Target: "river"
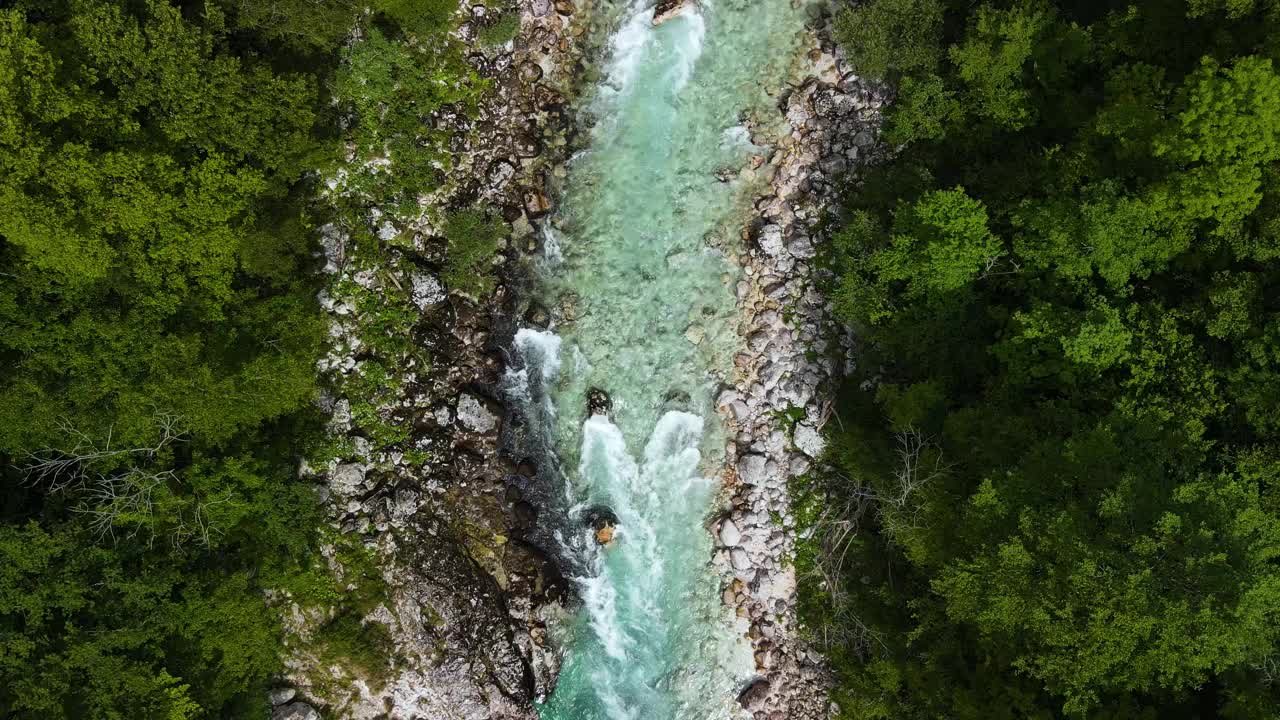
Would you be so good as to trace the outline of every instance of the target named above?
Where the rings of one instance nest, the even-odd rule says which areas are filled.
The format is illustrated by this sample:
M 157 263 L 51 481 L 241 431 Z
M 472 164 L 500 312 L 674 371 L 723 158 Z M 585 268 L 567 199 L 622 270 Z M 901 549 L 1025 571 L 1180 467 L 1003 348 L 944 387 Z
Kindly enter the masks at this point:
M 582 605 L 554 631 L 566 654 L 556 690 L 539 709 L 542 720 L 721 720 L 742 716 L 734 698 L 755 670 L 744 626 L 721 604 L 720 577 L 710 563 L 714 550 L 707 523 L 719 490 L 726 434 L 712 406 L 719 390 L 729 379 L 738 342 L 734 288 L 740 273 L 735 258 L 753 184 L 738 173 L 766 150 L 752 146 L 744 121 L 778 115 L 768 108 L 797 51 L 806 13 L 786 0 L 702 0 L 661 25 L 653 25 L 653 0 L 605 5 L 617 17 L 603 53 L 601 82 L 588 92 L 578 113 L 589 140 L 570 165 L 557 216 L 547 228 L 536 293 L 545 305 L 559 308 L 561 321 L 548 329 L 523 328 L 515 338 L 521 369 L 510 372 L 510 391 L 556 457 L 569 522 L 556 534 Z M 615 519 L 613 540 L 600 545 L 588 517 L 606 507 Z M 588 393 L 594 388 L 608 393 L 610 409 L 588 417 Z

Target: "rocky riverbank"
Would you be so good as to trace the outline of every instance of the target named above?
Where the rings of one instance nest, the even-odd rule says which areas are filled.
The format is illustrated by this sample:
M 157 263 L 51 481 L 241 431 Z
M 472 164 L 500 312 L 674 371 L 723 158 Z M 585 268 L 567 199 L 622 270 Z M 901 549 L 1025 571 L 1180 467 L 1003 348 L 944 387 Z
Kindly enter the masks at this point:
M 730 510 L 714 527 L 720 549 L 716 558 L 725 576 L 724 601 L 748 621 L 759 676 L 739 699 L 755 720 L 815 720 L 832 716 L 822 658 L 803 640 L 796 616 L 797 579 L 792 564 L 796 540 L 788 488 L 791 479 L 805 474 L 823 457 L 822 429 L 830 414 L 830 393 L 844 363 L 852 360 L 852 348 L 832 322 L 830 303 L 818 292 L 824 273 L 814 261 L 827 238 L 821 222 L 847 169 L 866 161 L 875 146 L 884 92 L 857 79 L 823 29 L 814 31 L 809 50 L 792 83 L 779 97 L 778 109 L 787 121 L 781 134 L 758 131 L 752 142 L 774 148 L 771 157 L 742 171 L 767 177 L 767 191 L 755 199 L 756 217 L 743 232 L 749 249 L 742 259 L 745 274 L 736 287 L 741 313 L 741 350 L 735 358 L 735 383 L 719 397 L 718 406 L 736 436 L 728 447 Z
M 316 481 L 330 519 L 332 541 L 323 548 L 330 570 L 352 594 L 368 593 L 372 607 L 359 607 L 352 653 L 334 656 L 321 634 L 338 619 L 336 606 L 303 602 L 296 592 L 282 590 L 272 599 L 287 610 L 288 672 L 271 696 L 275 720 L 414 718 L 521 720 L 536 718 L 532 702 L 549 691 L 555 675 L 554 655 L 542 650 L 545 608 L 557 603 L 555 571 L 535 549 L 519 541 L 521 528 L 532 521 L 526 506 L 508 497 L 506 477 L 526 471 L 500 454 L 502 350 L 513 331 L 513 291 L 502 281 L 489 298 L 473 298 L 446 286 L 438 270 L 442 248 L 439 221 L 450 209 L 477 206 L 497 209 L 510 230 L 499 278 L 516 279 L 524 255 L 538 247 L 532 224 L 552 209 L 547 187 L 565 159 L 569 126 L 565 99 L 583 75 L 580 44 L 587 14 L 570 0 L 522 0 L 514 7 L 482 2 L 462 3 L 455 39 L 465 44 L 465 60 L 489 87 L 475 112 L 447 108 L 430 118 L 431 129 L 449 137 L 450 165 L 440 190 L 420 199 L 421 215 L 403 224 L 373 207 L 366 221 L 382 241 L 412 238 L 386 262 L 355 262 L 350 234 L 332 226 L 323 229 L 325 272 L 331 276 L 321 300 L 331 319 L 332 352 L 320 365 L 338 390 L 323 400 L 337 451 L 302 467 Z M 382 381 L 376 404 L 343 389 L 370 386 L 362 361 L 375 323 L 358 294 L 403 298 L 414 342 L 429 353 L 429 362 L 410 362 Z M 495 32 L 517 12 L 520 24 L 513 37 L 494 44 Z M 361 428 L 371 424 L 393 429 L 391 444 Z
M 405 264 L 372 269 L 350 262 L 348 237 L 331 227 L 324 233 L 325 262 L 334 288 L 350 282 L 371 292 L 401 290 L 415 311 L 414 339 L 433 354 L 430 365 L 404 367 L 399 390 L 374 408 L 379 417 L 409 431 L 403 442 L 382 450 L 352 420 L 357 398 L 334 395 L 323 402 L 345 451 L 303 468 L 321 487 L 336 536 L 366 549 L 385 594 L 358 620 L 363 628 L 375 627 L 389 666 L 376 671 L 317 652 L 316 629 L 333 620 L 333 611 L 304 605 L 283 590 L 275 601 L 291 607 L 289 672 L 272 696 L 276 720 L 332 718 L 479 718 L 532 720 L 534 701 L 554 688 L 558 653 L 547 645 L 546 620 L 558 610 L 563 585 L 554 564 L 524 538 L 538 521 L 537 498 L 523 496 L 538 474 L 535 467 L 502 451 L 513 447 L 502 404 L 504 353 L 528 308 L 517 287 L 524 258 L 544 248 L 543 217 L 549 215 L 570 147 L 568 97 L 592 76 L 583 59 L 595 19 L 586 4 L 562 0 L 520 0 L 518 33 L 495 48 L 484 40 L 500 19 L 485 3 L 467 5 L 456 38 L 467 44 L 467 62 L 492 85 L 475 113 L 439 112 L 431 123 L 451 136 L 449 182 L 423 202 L 419 220 L 398 228 L 374 210 L 368 220 L 380 237 L 412 235 Z M 829 307 L 817 291 L 821 215 L 845 169 L 863 160 L 873 143 L 881 97 L 851 75 L 837 52 L 816 33 L 792 84 L 777 96 L 787 123 L 785 132 L 756 131 L 753 141 L 774 151 L 741 172 L 768 184 L 745 235 L 744 276 L 737 286 L 742 342 L 733 384 L 718 403 L 735 437 L 728 449 L 730 510 L 716 525 L 717 564 L 725 576 L 724 598 L 749 625 L 759 677 L 739 699 L 756 720 L 827 718 L 829 711 L 821 659 L 797 635 L 794 570 L 788 565 L 795 541 L 786 488 L 789 478 L 804 473 L 822 454 L 823 390 L 837 373 L 846 348 L 830 341 Z M 434 268 L 441 211 L 476 204 L 498 208 L 510 229 L 500 284 L 491 298 L 479 300 L 446 288 Z M 326 372 L 347 377 L 361 373 L 361 308 L 337 294 L 321 296 L 331 316 L 334 352 L 321 365 Z M 332 572 L 357 587 L 360 572 L 335 542 L 325 550 Z

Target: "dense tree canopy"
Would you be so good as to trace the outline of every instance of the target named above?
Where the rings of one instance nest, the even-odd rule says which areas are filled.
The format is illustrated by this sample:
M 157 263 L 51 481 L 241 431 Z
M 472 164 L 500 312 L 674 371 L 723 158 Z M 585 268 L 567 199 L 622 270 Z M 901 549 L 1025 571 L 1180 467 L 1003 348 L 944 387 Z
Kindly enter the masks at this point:
M 322 523 L 313 489 L 295 478 L 298 457 L 321 436 L 311 415 L 325 325 L 316 300 L 314 185 L 339 160 L 342 140 L 331 97 L 336 86 L 347 106 L 357 104 L 337 77 L 353 27 L 371 17 L 377 43 L 350 52 L 393 57 L 395 74 L 412 70 L 439 80 L 441 69 L 405 61 L 400 18 L 417 33 L 440 27 L 457 3 L 388 1 L 369 9 L 346 2 L 204 2 L 61 0 L 5 3 L 0 13 L 0 473 L 0 713 L 3 717 L 101 719 L 266 717 L 265 685 L 280 668 L 279 622 L 263 601 L 264 588 L 319 589 L 309 559 Z M 374 133 L 372 115 L 351 132 Z
M 809 565 L 828 574 L 808 598 L 811 618 L 834 642 L 845 684 L 841 702 L 849 718 L 1098 717 L 1275 718 L 1280 616 L 1280 353 L 1280 145 L 1280 6 L 1267 2 L 1101 2 L 871 0 L 846 11 L 837 25 L 856 65 L 898 88 L 884 131 L 894 157 L 858 178 L 834 255 L 837 309 L 864 336 L 869 354 L 846 394 L 835 454 L 841 472 L 821 487 L 831 508 L 822 522 L 862 522 L 856 539 Z

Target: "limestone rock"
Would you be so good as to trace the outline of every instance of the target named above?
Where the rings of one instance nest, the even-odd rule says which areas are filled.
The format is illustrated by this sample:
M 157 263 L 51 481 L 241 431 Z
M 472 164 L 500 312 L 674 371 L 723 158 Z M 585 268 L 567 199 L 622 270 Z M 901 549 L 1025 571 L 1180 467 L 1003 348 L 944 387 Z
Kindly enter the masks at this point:
M 485 434 L 492 432 L 497 427 L 498 417 L 491 411 L 477 398 L 468 394 L 462 394 L 458 402 L 456 412 L 458 421 L 466 428 L 474 432 Z
M 412 275 L 411 282 L 412 287 L 411 294 L 413 303 L 421 310 L 425 310 L 429 307 L 443 301 L 446 297 L 443 287 L 438 279 L 432 275 L 424 272 L 416 272 Z
M 497 160 L 491 164 L 486 175 L 487 181 L 490 187 L 497 188 L 504 188 L 516 174 L 515 167 L 508 160 Z
M 283 687 L 270 690 L 268 694 L 269 701 L 273 707 L 283 705 L 294 699 L 297 693 L 297 689 L 290 687 Z
M 358 492 L 365 479 L 365 470 L 363 466 L 352 463 L 338 465 L 331 475 L 330 483 L 334 490 L 341 494 L 349 495 Z
M 697 345 L 701 344 L 705 337 L 705 330 L 702 325 L 694 323 L 690 325 L 686 330 L 684 334 L 686 339 L 692 344 Z
M 756 454 L 751 454 L 740 458 L 738 465 L 738 476 L 740 481 L 747 485 L 763 485 L 766 478 L 766 457 Z
M 295 702 L 278 707 L 272 712 L 272 720 L 321 720 L 320 714 L 311 706 L 303 702 Z
M 770 224 L 761 229 L 758 238 L 758 242 L 762 250 L 768 255 L 772 257 L 777 257 L 783 252 L 784 248 L 782 228 L 777 225 Z
M 722 544 L 727 547 L 733 547 L 738 545 L 741 539 L 741 534 L 735 523 L 730 519 L 725 519 L 720 526 L 719 536 Z
M 813 459 L 819 457 L 825 448 L 825 440 L 817 429 L 807 423 L 801 423 L 796 425 L 793 436 L 793 440 L 795 447 Z

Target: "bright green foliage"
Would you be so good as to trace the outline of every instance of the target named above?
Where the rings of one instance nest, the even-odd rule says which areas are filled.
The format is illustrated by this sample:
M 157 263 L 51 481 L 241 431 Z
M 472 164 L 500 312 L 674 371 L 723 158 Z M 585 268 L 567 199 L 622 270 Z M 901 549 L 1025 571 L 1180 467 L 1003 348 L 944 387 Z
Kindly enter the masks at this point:
M 942 79 L 933 75 L 921 77 L 903 77 L 897 90 L 899 94 L 895 111 L 885 129 L 885 140 L 896 146 L 919 140 L 937 140 L 944 136 L 946 125 L 961 112 L 955 98 L 955 94 L 945 88 Z
M 513 9 L 508 9 L 500 14 L 496 21 L 480 29 L 479 36 L 482 43 L 488 46 L 494 47 L 503 45 L 514 38 L 520 31 L 520 13 Z
M 987 214 L 982 204 L 967 196 L 962 188 L 927 193 L 915 204 L 898 208 L 891 235 L 877 237 L 874 219 L 864 213 L 857 215 L 838 242 L 859 254 L 856 272 L 849 273 L 842 281 L 840 303 L 856 315 L 861 307 L 872 323 L 888 316 L 897 296 L 926 302 L 938 299 L 965 286 L 985 268 L 992 266 L 1002 253 L 999 241 L 987 228 Z
M 342 2 L 208 2 L 69 0 L 51 3 L 7 3 L 0 17 L 0 474 L 0 716 L 18 719 L 266 718 L 264 686 L 280 669 L 278 620 L 262 599 L 264 588 L 316 586 L 312 555 L 321 521 L 313 489 L 296 478 L 297 461 L 320 434 L 310 407 L 317 394 L 316 365 L 325 334 L 314 281 L 314 170 L 329 171 L 341 152 L 328 91 L 341 58 L 337 50 L 365 10 Z M 375 6 L 363 59 L 407 78 L 433 101 L 421 113 L 456 99 L 463 74 L 449 75 L 442 63 L 412 60 L 392 18 L 413 16 L 415 30 L 436 32 L 457 3 L 399 3 Z M 375 128 L 379 100 L 366 94 L 358 132 L 370 143 L 394 147 L 422 116 L 405 110 L 390 79 L 373 89 L 395 100 L 385 129 Z M 322 601 L 339 606 L 344 598 L 331 591 Z
M 4 87 L 6 140 L 0 162 L 0 233 L 5 239 L 4 262 L 13 274 L 3 290 L 3 346 L 14 364 L 0 392 L 0 447 L 7 450 L 58 446 L 58 418 L 70 418 L 79 431 L 127 444 L 148 441 L 157 411 L 180 415 L 185 430 L 213 442 L 224 441 L 241 429 L 283 414 L 305 402 L 312 390 L 311 359 L 317 350 L 318 331 L 306 286 L 288 284 L 307 260 L 307 244 L 298 232 L 266 232 L 274 217 L 288 217 L 288 192 L 314 158 L 314 79 L 275 75 L 263 65 L 243 66 L 237 57 L 213 53 L 214 34 L 184 21 L 176 8 L 153 1 L 140 18 L 126 15 L 113 5 L 84 3 L 68 24 L 28 24 L 17 10 L 5 11 L 4 47 L 23 47 L 23 58 L 0 64 L 24 69 Z M 271 261 L 242 262 L 246 246 Z M 52 49 L 64 42 L 78 50 L 55 57 Z
M 238 25 L 257 31 L 266 39 L 306 51 L 330 52 L 345 40 L 366 10 L 380 14 L 405 31 L 424 37 L 437 35 L 447 28 L 450 15 L 457 10 L 457 0 L 376 0 L 370 3 L 353 3 L 346 0 L 222 0 L 234 14 Z
M 1261 198 L 1262 167 L 1280 158 L 1280 77 L 1270 60 L 1244 56 L 1225 70 L 1209 57 L 1184 83 L 1179 104 L 1184 107 L 1170 136 L 1156 141 L 1154 150 L 1157 157 L 1167 156 L 1182 169 L 1167 189 L 1174 211 L 1195 220 L 1214 220 L 1223 226 L 1239 222 L 1255 209 Z
M 864 75 L 877 79 L 902 73 L 933 71 L 941 57 L 940 41 L 944 8 L 941 0 L 873 0 L 857 5 L 836 18 L 836 31 L 845 48 L 850 52 L 850 58 Z
M 435 189 L 440 184 L 439 170 L 446 168 L 450 158 L 443 150 L 448 137 L 425 122 L 431 112 L 447 104 L 471 104 L 482 88 L 447 43 L 433 44 L 425 48 L 396 41 L 372 26 L 364 39 L 347 49 L 333 88 L 344 110 L 349 111 L 350 138 L 357 148 L 357 165 L 373 163 L 351 181 L 354 191 L 411 219 L 418 213 L 418 197 Z
M 1217 718 L 1274 720 L 1280 689 L 1274 682 L 1280 644 L 1280 271 L 1280 150 L 1279 20 L 1268 3 L 1149 2 L 1079 3 L 1012 0 L 980 4 L 945 2 L 935 65 L 901 69 L 899 97 L 887 121 L 889 141 L 902 144 L 892 161 L 864 172 L 832 252 L 835 310 L 862 332 L 866 358 L 844 394 L 831 453 L 840 471 L 809 489 L 805 513 L 824 503 L 862 524 L 857 536 L 835 547 L 801 549 L 801 569 L 825 568 L 834 583 L 809 583 L 803 603 L 841 673 L 840 705 L 849 718 Z M 898 20 L 883 18 L 863 38 L 892 32 Z
M 967 196 L 961 187 L 951 190 L 926 193 L 913 205 L 902 208 L 895 219 L 891 248 L 871 262 L 880 269 L 880 275 L 884 280 L 905 282 L 908 286 L 907 295 L 942 294 L 965 286 L 978 274 L 984 265 L 994 262 L 1001 253 L 999 242 L 988 230 L 986 210 L 981 203 Z
M 487 269 L 497 252 L 506 230 L 500 220 L 479 210 L 469 209 L 452 212 L 445 221 L 444 235 L 448 244 L 449 261 L 442 277 L 448 286 L 463 292 L 482 297 L 493 291 L 494 281 Z
M 1004 128 L 1019 129 L 1034 119 L 1028 93 L 1022 82 L 1024 68 L 1031 57 L 1046 20 L 1045 15 L 1033 6 L 1017 5 L 1008 10 L 999 10 L 984 4 L 977 9 L 975 26 L 966 34 L 963 42 L 950 48 L 949 55 L 959 78 L 967 87 L 976 112 Z

